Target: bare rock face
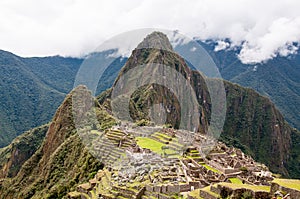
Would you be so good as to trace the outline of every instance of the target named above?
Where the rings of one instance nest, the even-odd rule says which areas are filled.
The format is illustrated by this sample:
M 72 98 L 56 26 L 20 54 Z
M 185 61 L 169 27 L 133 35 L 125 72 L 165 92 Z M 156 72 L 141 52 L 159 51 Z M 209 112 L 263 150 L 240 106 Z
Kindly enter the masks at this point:
M 156 31 L 146 36 L 146 37 L 137 47 L 137 49 L 144 49 L 142 48 L 149 49 L 157 49 L 164 50 L 173 51 L 173 48 L 169 41 L 169 40 L 166 35 L 160 32 Z

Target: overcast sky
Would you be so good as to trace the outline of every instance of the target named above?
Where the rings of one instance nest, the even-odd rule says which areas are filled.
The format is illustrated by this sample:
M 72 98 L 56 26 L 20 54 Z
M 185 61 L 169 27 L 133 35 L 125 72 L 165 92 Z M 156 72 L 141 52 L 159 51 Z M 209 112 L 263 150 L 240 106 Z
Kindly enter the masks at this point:
M 0 0 L 0 49 L 6 50 L 22 56 L 45 56 L 50 55 L 79 56 L 90 52 L 107 39 L 122 32 L 140 28 L 161 28 L 173 30 L 179 30 L 182 34 L 203 39 L 219 39 L 219 46 L 215 49 L 220 49 L 241 45 L 242 50 L 239 56 L 243 62 L 258 62 L 272 58 L 278 54 L 285 55 L 295 52 L 296 48 L 292 42 L 300 41 L 300 0 L 294 0 L 181 0 L 81 0 Z M 233 42 L 230 46 L 221 40 L 228 38 Z

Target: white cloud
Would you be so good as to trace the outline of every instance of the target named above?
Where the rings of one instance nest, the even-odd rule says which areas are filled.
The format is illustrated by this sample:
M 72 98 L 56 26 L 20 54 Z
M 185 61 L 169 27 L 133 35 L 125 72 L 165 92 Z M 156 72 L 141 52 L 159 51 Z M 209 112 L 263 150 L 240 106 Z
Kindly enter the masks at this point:
M 214 51 L 218 51 L 228 49 L 226 48 L 230 47 L 230 43 L 220 40 L 219 41 L 218 39 L 217 44 L 214 49 Z
M 20 0 L 0 0 L 0 49 L 8 50 L 23 56 L 42 56 L 55 54 L 77 56 L 90 52 L 107 39 L 122 32 L 140 28 L 160 28 L 180 31 L 191 37 L 195 36 L 201 39 L 214 39 L 222 41 L 226 38 L 231 40 L 231 46 L 242 45 L 242 50 L 239 56 L 242 61 L 246 63 L 258 62 L 272 58 L 278 54 L 285 55 L 295 52 L 296 47 L 291 44 L 300 40 L 300 0 L 251 0 L 228 0 L 224 1 L 218 0 L 167 0 L 163 1 L 155 0 L 133 0 L 129 1 L 119 0 L 31 0 L 24 1 Z
M 274 21 L 270 26 L 267 32 L 260 37 L 249 40 L 242 45 L 243 47 L 239 56 L 241 60 L 245 63 L 254 63 L 270 59 L 274 57 L 278 54 L 285 56 L 295 53 L 298 47 L 293 45 L 293 42 L 300 40 L 300 17 L 294 19 L 280 18 Z
M 196 47 L 192 47 L 190 50 L 192 52 L 194 52 L 198 49 Z
M 107 50 L 116 49 L 110 56 L 114 57 L 118 57 L 120 56 L 125 57 L 129 57 L 131 53 L 145 37 L 149 34 L 154 31 L 158 31 L 162 32 L 167 35 L 168 38 L 170 42 L 174 49 L 177 45 L 183 45 L 188 43 L 193 40 L 192 39 L 192 38 L 185 37 L 187 36 L 181 34 L 177 31 L 173 31 L 164 29 L 150 28 L 147 28 L 143 29 L 137 29 L 130 31 L 125 32 L 121 34 L 111 38 L 103 42 L 95 51 L 100 52 Z M 191 50 L 191 51 L 195 51 L 196 49 L 194 46 Z

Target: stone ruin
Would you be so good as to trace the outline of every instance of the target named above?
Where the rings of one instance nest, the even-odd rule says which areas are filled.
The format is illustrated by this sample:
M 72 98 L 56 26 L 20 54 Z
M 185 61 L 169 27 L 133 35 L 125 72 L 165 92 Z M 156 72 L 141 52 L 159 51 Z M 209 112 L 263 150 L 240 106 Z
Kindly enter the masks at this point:
M 239 149 L 232 147 L 228 147 L 224 143 L 218 142 L 204 136 L 200 135 L 193 139 L 189 137 L 188 142 L 184 139 L 188 132 L 166 128 L 150 127 L 141 131 L 140 127 L 124 126 L 115 127 L 105 132 L 106 140 L 98 141 L 96 148 L 101 153 L 105 152 L 104 162 L 107 163 L 105 172 L 100 171 L 90 182 L 78 186 L 77 193 L 81 194 L 91 195 L 92 192 L 103 198 L 175 198 L 182 193 L 192 191 L 219 183 L 231 183 L 231 178 L 235 178 L 246 184 L 252 186 L 270 186 L 273 179 L 272 174 L 267 167 L 254 161 L 250 156 L 246 155 Z M 171 149 L 177 153 L 177 157 L 165 156 L 155 153 L 148 149 L 142 148 L 138 146 L 134 138 L 138 136 L 146 136 L 154 140 L 162 143 L 167 149 Z M 75 191 L 68 195 L 71 198 L 75 198 Z M 107 141 L 113 144 L 113 147 L 107 145 Z M 158 130 L 161 134 L 155 134 Z M 206 150 L 210 150 L 209 154 Z

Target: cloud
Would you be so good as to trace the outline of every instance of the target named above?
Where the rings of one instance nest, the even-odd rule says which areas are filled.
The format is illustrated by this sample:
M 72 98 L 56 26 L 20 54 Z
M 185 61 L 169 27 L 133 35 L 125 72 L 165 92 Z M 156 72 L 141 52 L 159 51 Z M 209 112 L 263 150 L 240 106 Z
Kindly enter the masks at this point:
M 103 42 L 99 47 L 95 49 L 96 52 L 100 52 L 108 50 L 115 49 L 112 54 L 108 55 L 111 57 L 118 57 L 120 56 L 125 57 L 129 57 L 131 53 L 145 37 L 154 31 L 158 31 L 162 32 L 167 35 L 168 38 L 170 42 L 174 49 L 177 45 L 183 45 L 193 41 L 193 39 L 181 34 L 177 31 L 173 31 L 165 29 L 151 28 L 144 28 L 142 29 L 137 29 L 130 31 L 125 32 L 109 39 Z M 195 52 L 196 48 L 195 47 L 190 50 Z
M 218 51 L 228 49 L 226 48 L 230 47 L 230 43 L 220 40 L 218 42 L 217 40 L 217 45 L 215 46 L 214 51 Z
M 260 37 L 251 39 L 252 40 L 247 41 L 242 45 L 242 49 L 238 57 L 245 63 L 256 63 L 261 61 L 268 60 L 278 55 L 285 56 L 296 53 L 298 46 L 292 42 L 299 41 L 300 31 L 300 17 L 294 19 L 280 18 L 274 21 L 270 26 L 268 30 L 265 34 Z
M 202 40 L 207 39 L 215 39 L 219 41 L 230 39 L 231 47 L 236 46 L 242 47 L 239 57 L 244 63 L 253 63 L 268 60 L 279 54 L 284 56 L 294 52 L 297 48 L 293 42 L 299 42 L 300 38 L 299 15 L 300 4 L 299 0 L 263 0 L 254 0 L 250 1 L 242 0 L 167 0 L 163 1 L 155 0 L 133 0 L 129 1 L 119 0 L 41 0 L 1 0 L 0 5 L 0 48 L 24 56 L 42 56 L 59 54 L 65 56 L 80 56 L 92 51 L 104 41 L 115 35 L 138 28 L 160 28 L 174 30 L 178 30 L 182 33 L 191 37 L 196 37 Z

